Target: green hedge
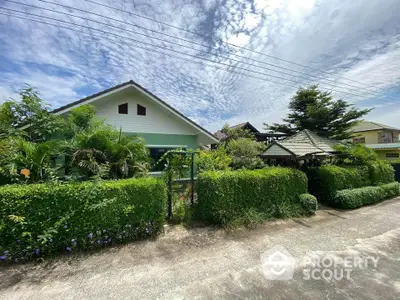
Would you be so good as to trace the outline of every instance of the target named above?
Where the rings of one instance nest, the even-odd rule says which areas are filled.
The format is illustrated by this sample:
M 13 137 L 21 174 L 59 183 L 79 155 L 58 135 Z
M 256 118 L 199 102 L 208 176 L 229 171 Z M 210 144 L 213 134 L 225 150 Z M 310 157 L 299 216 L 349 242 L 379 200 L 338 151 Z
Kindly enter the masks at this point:
M 371 184 L 374 185 L 386 184 L 387 183 L 394 182 L 395 180 L 394 175 L 395 177 L 394 169 L 391 164 L 385 161 L 378 161 L 368 165 L 370 176 Z
M 150 236 L 157 234 L 161 228 L 165 215 L 165 209 L 167 190 L 164 182 L 154 178 L 141 178 L 115 181 L 88 182 L 72 184 L 51 184 L 17 185 L 4 186 L 0 188 L 0 250 L 1 260 L 25 260 L 36 256 L 40 257 L 59 252 L 69 252 L 81 249 L 90 249 L 107 245 Z
M 241 170 L 237 171 L 228 171 L 204 172 L 198 176 L 196 189 L 198 196 L 198 202 L 195 210 L 197 215 L 201 218 L 211 223 L 224 224 L 247 218 L 261 220 L 271 218 L 281 218 L 299 214 L 303 211 L 298 199 L 299 195 L 307 192 L 307 177 L 302 171 L 286 168 L 266 168 L 266 169 L 250 171 Z
M 336 207 L 348 209 L 360 207 L 364 205 L 372 204 L 385 199 L 389 199 L 394 197 L 400 195 L 400 184 L 397 182 L 393 182 L 391 183 L 379 186 L 371 186 L 360 188 L 353 189 L 349 189 L 338 191 L 332 202 L 332 204 Z
M 320 201 L 329 203 L 335 196 L 339 190 L 363 187 L 371 184 L 369 170 L 367 166 L 347 167 L 328 165 L 316 168 L 312 168 L 307 172 L 309 187 L 309 192 L 315 196 Z
M 318 205 L 317 198 L 314 196 L 310 194 L 301 194 L 299 197 L 299 201 L 304 210 L 307 214 L 315 214 L 316 210 L 318 209 Z

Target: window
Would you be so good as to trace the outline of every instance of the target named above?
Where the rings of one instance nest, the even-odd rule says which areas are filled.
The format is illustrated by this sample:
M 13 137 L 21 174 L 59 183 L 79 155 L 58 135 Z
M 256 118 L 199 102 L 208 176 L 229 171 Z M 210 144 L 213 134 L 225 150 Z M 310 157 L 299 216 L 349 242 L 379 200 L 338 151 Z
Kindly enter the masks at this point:
M 365 137 L 355 137 L 357 138 L 353 138 L 353 143 L 358 144 L 365 144 Z
M 125 103 L 118 106 L 118 113 L 121 114 L 128 114 L 128 103 Z
M 138 104 L 137 107 L 137 115 L 144 116 L 146 116 L 146 107 L 142 106 Z
M 398 153 L 386 153 L 386 158 L 399 158 L 400 156 L 400 154 Z

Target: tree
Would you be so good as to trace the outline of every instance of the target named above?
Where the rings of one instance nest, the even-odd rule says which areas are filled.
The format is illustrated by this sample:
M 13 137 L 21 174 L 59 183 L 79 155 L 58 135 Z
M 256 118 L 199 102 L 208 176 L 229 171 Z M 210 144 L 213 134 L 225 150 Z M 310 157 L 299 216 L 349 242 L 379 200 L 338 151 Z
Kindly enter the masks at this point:
M 222 138 L 221 143 L 225 145 L 231 141 L 231 140 L 235 140 L 241 138 L 245 138 L 254 140 L 255 139 L 254 134 L 249 131 L 249 130 L 241 128 L 242 127 L 231 127 L 230 128 L 228 124 L 225 124 L 221 131 L 225 136 Z
M 261 168 L 265 165 L 259 155 L 265 150 L 265 146 L 263 144 L 251 139 L 245 138 L 237 138 L 239 139 L 231 140 L 226 146 L 226 151 L 232 158 L 232 165 L 233 169 L 256 169 Z
M 289 134 L 293 134 L 301 130 L 308 129 L 316 133 L 321 136 L 339 140 L 347 139 L 351 137 L 351 133 L 350 129 L 358 122 L 361 117 L 369 113 L 371 109 L 358 110 L 351 104 L 341 99 L 337 100 L 332 99 L 331 92 L 323 92 L 319 90 L 317 85 L 313 85 L 307 88 L 300 88 L 290 102 L 289 107 L 290 112 L 284 120 L 285 124 L 279 124 L 275 123 L 271 125 L 264 123 L 266 129 L 273 131 L 281 132 Z
M 46 141 L 52 138 L 62 130 L 64 122 L 63 117 L 52 114 L 48 111 L 49 105 L 44 102 L 39 96 L 38 91 L 31 87 L 26 87 L 28 88 L 21 89 L 19 93 L 21 99 L 19 101 L 13 100 L 6 100 L 0 107 L 0 138 L 5 138 L 19 135 L 23 135 L 26 140 L 34 142 L 41 141 Z

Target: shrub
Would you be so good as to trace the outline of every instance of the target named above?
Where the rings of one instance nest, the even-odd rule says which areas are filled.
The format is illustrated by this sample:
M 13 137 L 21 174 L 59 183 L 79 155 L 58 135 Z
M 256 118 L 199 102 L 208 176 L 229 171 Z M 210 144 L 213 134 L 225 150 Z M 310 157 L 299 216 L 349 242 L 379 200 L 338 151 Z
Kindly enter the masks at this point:
M 394 181 L 394 170 L 392 166 L 388 162 L 384 161 L 375 161 L 377 162 L 369 163 L 368 165 L 370 176 L 372 186 L 373 185 L 377 185 L 382 184 L 389 183 Z
M 196 166 L 198 172 L 210 171 L 225 170 L 229 170 L 232 162 L 232 158 L 228 155 L 224 147 L 220 146 L 215 150 L 210 151 L 206 150 L 200 151 L 199 154 L 195 156 L 195 160 Z
M 42 184 L 3 186 L 0 190 L 0 254 L 8 250 L 7 260 L 11 259 L 24 260 L 32 257 L 49 255 L 58 252 L 68 252 L 77 250 L 90 249 L 150 236 L 157 234 L 161 228 L 165 215 L 166 193 L 166 186 L 163 181 L 153 178 L 141 178 L 116 181 L 89 182 L 70 184 Z
M 332 202 L 335 207 L 344 208 L 348 209 L 360 207 L 364 205 L 372 204 L 382 200 L 391 198 L 400 195 L 400 187 L 398 182 L 394 182 L 380 186 L 372 186 L 360 188 L 352 189 L 347 189 L 338 191 Z
M 298 200 L 299 195 L 307 192 L 307 179 L 304 173 L 298 170 L 276 167 L 250 171 L 246 170 L 230 171 L 205 172 L 199 175 L 197 182 L 198 203 L 195 209 L 197 215 L 203 219 L 212 223 L 225 224 L 247 219 L 246 223 L 251 223 L 250 217 L 255 215 L 257 220 L 263 219 L 287 217 L 300 214 L 302 209 Z
M 301 194 L 299 197 L 299 202 L 300 204 L 303 208 L 306 213 L 311 215 L 315 213 L 318 207 L 318 205 L 316 197 L 310 194 Z
M 307 173 L 309 184 L 309 189 L 310 193 L 316 196 L 319 201 L 327 202 L 329 203 L 335 196 L 337 191 L 347 189 L 357 188 L 370 185 L 369 171 L 367 166 L 347 167 L 329 165 L 310 169 Z

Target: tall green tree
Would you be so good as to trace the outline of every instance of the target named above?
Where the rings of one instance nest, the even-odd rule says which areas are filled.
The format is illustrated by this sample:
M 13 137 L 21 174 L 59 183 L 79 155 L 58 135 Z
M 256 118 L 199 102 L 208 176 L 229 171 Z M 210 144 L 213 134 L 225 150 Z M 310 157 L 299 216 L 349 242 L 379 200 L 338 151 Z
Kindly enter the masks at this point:
M 47 141 L 62 131 L 63 125 L 63 121 L 62 117 L 49 113 L 49 105 L 44 102 L 40 97 L 39 92 L 33 88 L 28 86 L 28 87 L 21 89 L 19 93 L 20 97 L 19 101 L 11 99 L 7 100 L 2 104 L 0 106 L 0 138 L 12 137 L 18 135 L 23 135 L 26 140 L 33 142 L 38 142 Z
M 313 85 L 306 88 L 300 88 L 291 100 L 289 104 L 289 113 L 285 119 L 283 124 L 279 124 L 275 123 L 271 125 L 264 123 L 267 130 L 281 132 L 289 134 L 293 134 L 301 130 L 307 129 L 312 131 L 321 136 L 341 140 L 347 139 L 351 137 L 351 133 L 350 129 L 359 121 L 359 119 L 369 113 L 372 109 L 366 109 L 360 110 L 356 108 L 351 104 L 341 99 L 335 101 L 330 92 L 322 92 L 317 85 Z

